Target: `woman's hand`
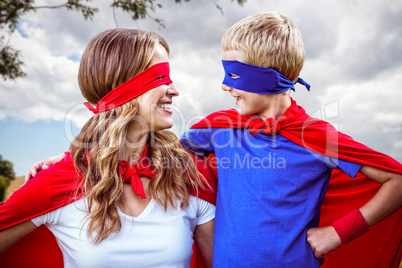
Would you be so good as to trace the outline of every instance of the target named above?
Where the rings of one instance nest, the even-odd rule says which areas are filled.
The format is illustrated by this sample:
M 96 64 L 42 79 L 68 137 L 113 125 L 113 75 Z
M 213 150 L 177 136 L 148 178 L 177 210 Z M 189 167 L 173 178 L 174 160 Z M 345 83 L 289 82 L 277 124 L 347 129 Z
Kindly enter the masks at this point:
M 326 227 L 312 228 L 307 231 L 307 240 L 314 254 L 317 259 L 323 258 L 325 254 L 326 254 L 342 245 L 342 242 L 336 231 L 333 226 L 328 226 Z
M 65 154 L 61 154 L 61 155 L 50 157 L 40 161 L 36 163 L 30 168 L 29 172 L 25 177 L 25 183 L 28 183 L 30 179 L 31 179 L 36 176 L 36 174 L 40 172 L 40 171 L 48 168 L 54 164 L 58 162 L 66 156 Z

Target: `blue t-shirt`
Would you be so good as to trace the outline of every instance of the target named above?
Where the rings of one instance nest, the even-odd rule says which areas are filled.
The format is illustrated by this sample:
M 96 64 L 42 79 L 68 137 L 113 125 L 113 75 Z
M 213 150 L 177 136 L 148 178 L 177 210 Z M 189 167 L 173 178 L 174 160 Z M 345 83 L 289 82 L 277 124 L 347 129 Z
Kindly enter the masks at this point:
M 319 267 L 321 260 L 316 259 L 309 245 L 306 241 L 306 230 L 318 226 L 320 209 L 328 184 L 332 168 L 340 169 L 353 178 L 361 167 L 360 165 L 332 158 L 315 153 L 295 143 L 280 135 L 269 136 L 262 133 L 253 136 L 245 129 L 233 129 L 211 128 L 209 129 L 192 129 L 182 135 L 182 143 L 185 147 L 199 155 L 207 155 L 211 153 L 215 153 L 218 168 L 218 184 L 215 225 L 213 267 Z

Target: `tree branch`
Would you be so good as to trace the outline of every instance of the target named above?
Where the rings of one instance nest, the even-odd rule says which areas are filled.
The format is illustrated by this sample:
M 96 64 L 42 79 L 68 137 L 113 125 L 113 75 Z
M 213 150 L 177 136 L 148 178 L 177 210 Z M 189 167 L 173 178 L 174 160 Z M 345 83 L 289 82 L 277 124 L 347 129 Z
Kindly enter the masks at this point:
M 18 22 L 21 16 L 30 11 L 35 11 L 39 9 L 52 9 L 65 8 L 68 10 L 75 10 L 81 13 L 85 19 L 92 19 L 95 13 L 100 10 L 85 4 L 92 0 L 68 0 L 63 4 L 53 6 L 49 5 L 37 6 L 33 6 L 36 0 L 0 0 L 0 29 L 8 29 L 10 37 L 16 28 Z M 165 25 L 161 19 L 152 17 L 149 11 L 155 12 L 162 7 L 159 0 L 112 0 L 113 16 L 116 27 L 119 27 L 116 15 L 116 7 L 130 14 L 133 20 L 143 19 L 148 18 L 158 23 L 160 28 L 165 28 Z M 10 46 L 8 40 L 6 43 L 4 36 L 0 36 L 0 76 L 5 80 L 9 79 L 14 80 L 19 77 L 22 77 L 26 75 L 20 67 L 24 64 L 20 58 L 20 52 L 14 49 Z M 231 0 L 231 3 L 235 1 L 241 6 L 248 0 Z M 174 3 L 179 4 L 186 2 L 190 2 L 192 0 L 174 0 Z M 213 0 L 218 10 L 223 14 L 223 11 L 216 0 Z
M 65 7 L 67 6 L 67 3 L 64 4 L 56 6 L 33 6 L 32 10 L 33 9 L 43 9 L 41 8 L 53 9 Z

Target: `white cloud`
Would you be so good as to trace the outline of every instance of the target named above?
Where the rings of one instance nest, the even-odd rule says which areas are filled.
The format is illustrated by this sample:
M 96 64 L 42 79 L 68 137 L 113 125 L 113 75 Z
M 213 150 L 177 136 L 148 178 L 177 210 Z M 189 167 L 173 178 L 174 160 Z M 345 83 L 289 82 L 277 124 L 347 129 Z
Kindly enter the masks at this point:
M 63 120 L 66 109 L 73 103 L 77 101 L 80 97 L 76 80 L 77 75 L 78 63 L 72 60 L 68 59 L 68 55 L 60 56 L 56 56 L 42 45 L 41 35 L 44 29 L 40 29 L 34 34 L 28 33 L 28 37 L 24 38 L 17 32 L 13 34 L 11 43 L 16 49 L 20 50 L 25 63 L 24 70 L 27 74 L 27 76 L 16 81 L 6 81 L 0 80 L 0 112 L 1 116 L 11 116 L 18 117 L 26 121 L 31 122 L 40 119 L 48 119 Z M 30 26 L 23 25 L 23 28 L 33 31 Z
M 216 1 L 222 8 L 224 15 L 215 7 L 215 1 L 193 1 L 177 4 L 169 0 L 162 0 L 163 8 L 150 15 L 164 20 L 166 28 L 161 30 L 156 23 L 150 20 L 133 21 L 127 13 L 117 10 L 115 14 L 118 25 L 123 28 L 137 28 L 154 31 L 165 37 L 171 48 L 172 78 L 181 92 L 175 103 L 177 110 L 175 132 L 179 133 L 188 123 L 181 123 L 183 116 L 187 122 L 216 110 L 234 108 L 233 102 L 229 95 L 220 89 L 223 73 L 220 61 L 220 39 L 226 28 L 248 15 L 263 11 L 279 11 L 293 18 L 301 29 L 307 52 L 307 58 L 301 76 L 312 85 L 311 92 L 307 92 L 303 87 L 297 87 L 293 97 L 310 113 L 325 114 L 324 107 L 336 100 L 339 104 L 339 117 L 332 116 L 330 121 L 339 125 L 340 130 L 373 147 L 384 148 L 386 152 L 402 158 L 396 151 L 400 143 L 402 119 L 402 109 L 399 102 L 402 98 L 402 92 L 399 88 L 402 82 L 402 4 L 399 0 L 331 1 L 293 0 L 276 2 L 259 0 L 247 1 L 242 8 L 232 1 Z M 11 44 L 21 51 L 28 76 L 15 82 L 0 80 L 0 119 L 4 120 L 9 116 L 17 117 L 30 122 L 40 119 L 52 119 L 63 121 L 70 110 L 85 101 L 80 94 L 77 81 L 78 59 L 92 37 L 103 30 L 116 27 L 109 1 L 94 1 L 89 4 L 98 6 L 100 10 L 91 21 L 85 21 L 78 12 L 43 9 L 25 16 L 19 27 L 26 39 L 16 31 L 11 38 Z M 84 112 L 73 116 L 72 122 L 80 127 L 92 114 Z M 55 5 L 64 1 L 40 0 L 37 5 L 48 4 Z

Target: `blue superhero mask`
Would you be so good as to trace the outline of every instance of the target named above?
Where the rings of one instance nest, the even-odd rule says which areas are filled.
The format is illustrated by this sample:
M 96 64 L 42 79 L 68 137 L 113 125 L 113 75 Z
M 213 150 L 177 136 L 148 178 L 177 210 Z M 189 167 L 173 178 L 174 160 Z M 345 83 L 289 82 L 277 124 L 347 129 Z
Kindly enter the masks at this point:
M 265 68 L 236 61 L 221 60 L 225 71 L 225 74 L 223 84 L 236 89 L 259 94 L 276 94 L 284 92 L 290 89 L 295 90 L 294 84 L 298 83 L 303 84 L 310 91 L 310 85 L 302 79 L 300 77 L 294 82 L 278 72 L 270 68 Z

